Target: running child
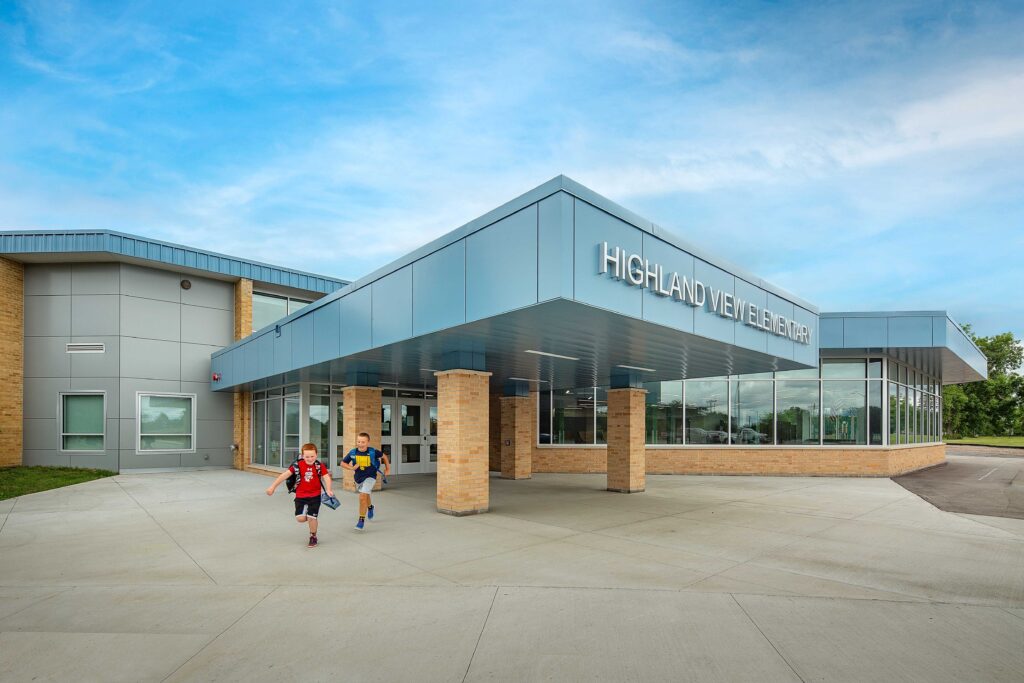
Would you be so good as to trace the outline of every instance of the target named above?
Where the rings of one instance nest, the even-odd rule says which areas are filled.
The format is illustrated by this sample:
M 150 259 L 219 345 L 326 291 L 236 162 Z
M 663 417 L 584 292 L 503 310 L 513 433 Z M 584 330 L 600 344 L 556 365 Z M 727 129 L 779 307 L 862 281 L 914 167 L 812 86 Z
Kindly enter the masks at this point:
M 353 472 L 360 503 L 359 517 L 354 529 L 363 531 L 366 519 L 372 520 L 374 516 L 374 507 L 371 501 L 371 493 L 376 482 L 378 472 L 382 471 L 385 478 L 390 472 L 390 464 L 387 455 L 369 446 L 370 435 L 362 431 L 357 435 L 356 446 L 342 459 L 341 466 Z
M 308 523 L 310 536 L 307 547 L 312 548 L 317 546 L 318 515 L 321 502 L 321 489 L 325 490 L 329 496 L 333 496 L 331 475 L 328 468 L 317 459 L 317 447 L 312 442 L 302 445 L 301 452 L 302 457 L 282 472 L 266 490 L 267 496 L 272 496 L 277 487 L 292 474 L 296 474 L 295 499 L 295 516 L 298 523 Z

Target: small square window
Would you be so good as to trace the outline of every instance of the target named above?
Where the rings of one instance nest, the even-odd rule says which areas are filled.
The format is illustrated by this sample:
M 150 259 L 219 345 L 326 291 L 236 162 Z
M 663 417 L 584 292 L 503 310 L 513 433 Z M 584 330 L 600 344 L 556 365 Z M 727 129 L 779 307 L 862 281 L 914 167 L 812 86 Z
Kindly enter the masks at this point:
M 88 453 L 103 452 L 105 448 L 105 427 L 106 423 L 105 394 L 101 392 L 84 392 L 80 393 L 61 393 L 59 406 L 60 410 L 61 440 L 60 447 L 63 452 L 78 453 L 76 452 Z
M 196 395 L 192 394 L 163 394 L 139 392 L 137 396 L 137 432 L 138 438 L 136 449 L 138 453 L 187 452 L 195 452 L 196 415 L 195 408 Z

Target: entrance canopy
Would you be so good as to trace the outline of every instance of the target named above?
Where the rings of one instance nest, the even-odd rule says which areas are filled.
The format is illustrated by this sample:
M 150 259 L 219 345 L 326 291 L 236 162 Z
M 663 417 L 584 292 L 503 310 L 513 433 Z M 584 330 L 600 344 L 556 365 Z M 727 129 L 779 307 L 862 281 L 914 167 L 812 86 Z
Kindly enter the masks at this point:
M 555 386 L 605 385 L 613 377 L 629 374 L 637 382 L 815 367 L 818 362 L 818 311 L 814 306 L 700 250 L 565 177 L 560 176 L 212 356 L 215 390 L 250 390 L 299 380 L 353 384 L 381 381 L 410 385 L 432 384 L 435 370 L 462 368 L 492 372 L 491 384 L 520 380 L 543 381 Z

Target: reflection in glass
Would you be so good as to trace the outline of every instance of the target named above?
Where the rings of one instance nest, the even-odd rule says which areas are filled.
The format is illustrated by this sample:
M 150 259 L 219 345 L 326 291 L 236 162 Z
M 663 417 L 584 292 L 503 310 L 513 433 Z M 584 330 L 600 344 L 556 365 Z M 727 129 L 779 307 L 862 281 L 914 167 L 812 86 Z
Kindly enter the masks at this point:
M 803 381 L 787 380 L 777 382 L 778 428 L 778 444 L 783 445 L 819 444 L 819 381 Z
M 833 379 L 865 379 L 865 360 L 822 360 L 821 373 L 822 378 Z
M 595 443 L 600 444 L 607 444 L 607 417 L 608 413 L 607 394 L 607 387 L 596 387 L 594 391 L 596 429 L 595 436 Z
M 402 463 L 420 463 L 420 444 L 402 444 Z
M 392 437 L 392 405 L 389 403 L 382 403 L 381 432 L 381 437 Z
M 899 409 L 898 386 L 894 383 L 889 383 L 889 445 L 899 444 Z
M 728 382 L 721 380 L 688 380 L 686 384 L 685 406 L 686 444 L 727 444 L 729 439 L 728 434 Z
M 400 408 L 401 422 L 401 436 L 420 436 L 420 431 L 421 409 L 419 405 L 402 404 Z
M 193 402 L 191 397 L 177 396 L 139 395 L 139 418 L 140 450 L 193 450 Z
M 285 442 L 283 466 L 289 466 L 299 455 L 300 443 L 299 420 L 300 422 L 299 414 L 300 398 L 286 398 L 284 403 L 285 413 Z
M 746 445 L 763 445 L 772 444 L 774 435 L 773 391 L 772 382 L 766 381 L 732 381 L 731 443 Z
M 267 465 L 282 468 L 282 398 L 273 398 L 267 401 Z
M 868 385 L 869 392 L 868 399 L 869 413 L 870 445 L 881 445 L 883 442 L 883 417 L 882 394 L 882 381 L 869 381 Z
M 330 398 L 326 395 L 311 395 L 309 409 L 309 429 L 310 441 L 317 446 L 319 455 L 326 453 L 329 447 L 330 421 Z
M 865 382 L 845 381 L 822 381 L 823 431 L 823 444 L 867 444 L 866 395 Z
M 541 444 L 548 444 L 552 443 L 551 432 L 551 390 L 540 390 L 538 394 L 539 403 L 538 408 L 538 442 Z
M 595 440 L 594 435 L 594 387 L 587 387 L 579 389 L 565 389 L 555 390 L 552 395 L 553 409 L 553 424 L 554 434 L 553 443 L 560 444 L 593 444 Z
M 682 381 L 649 382 L 643 386 L 647 391 L 646 398 L 646 443 L 651 444 L 683 444 L 684 424 L 683 420 Z

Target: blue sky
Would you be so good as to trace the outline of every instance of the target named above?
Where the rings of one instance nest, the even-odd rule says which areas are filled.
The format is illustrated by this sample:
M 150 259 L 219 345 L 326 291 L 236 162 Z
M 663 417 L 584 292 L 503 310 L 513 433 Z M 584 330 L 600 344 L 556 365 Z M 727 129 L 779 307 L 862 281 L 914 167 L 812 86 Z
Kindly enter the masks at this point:
M 983 334 L 1024 333 L 1024 4 L 923 2 L 777 3 L 453 3 L 11 2 L 0 5 L 0 228 L 115 229 L 353 279 L 560 173 L 828 310 L 945 309 Z

